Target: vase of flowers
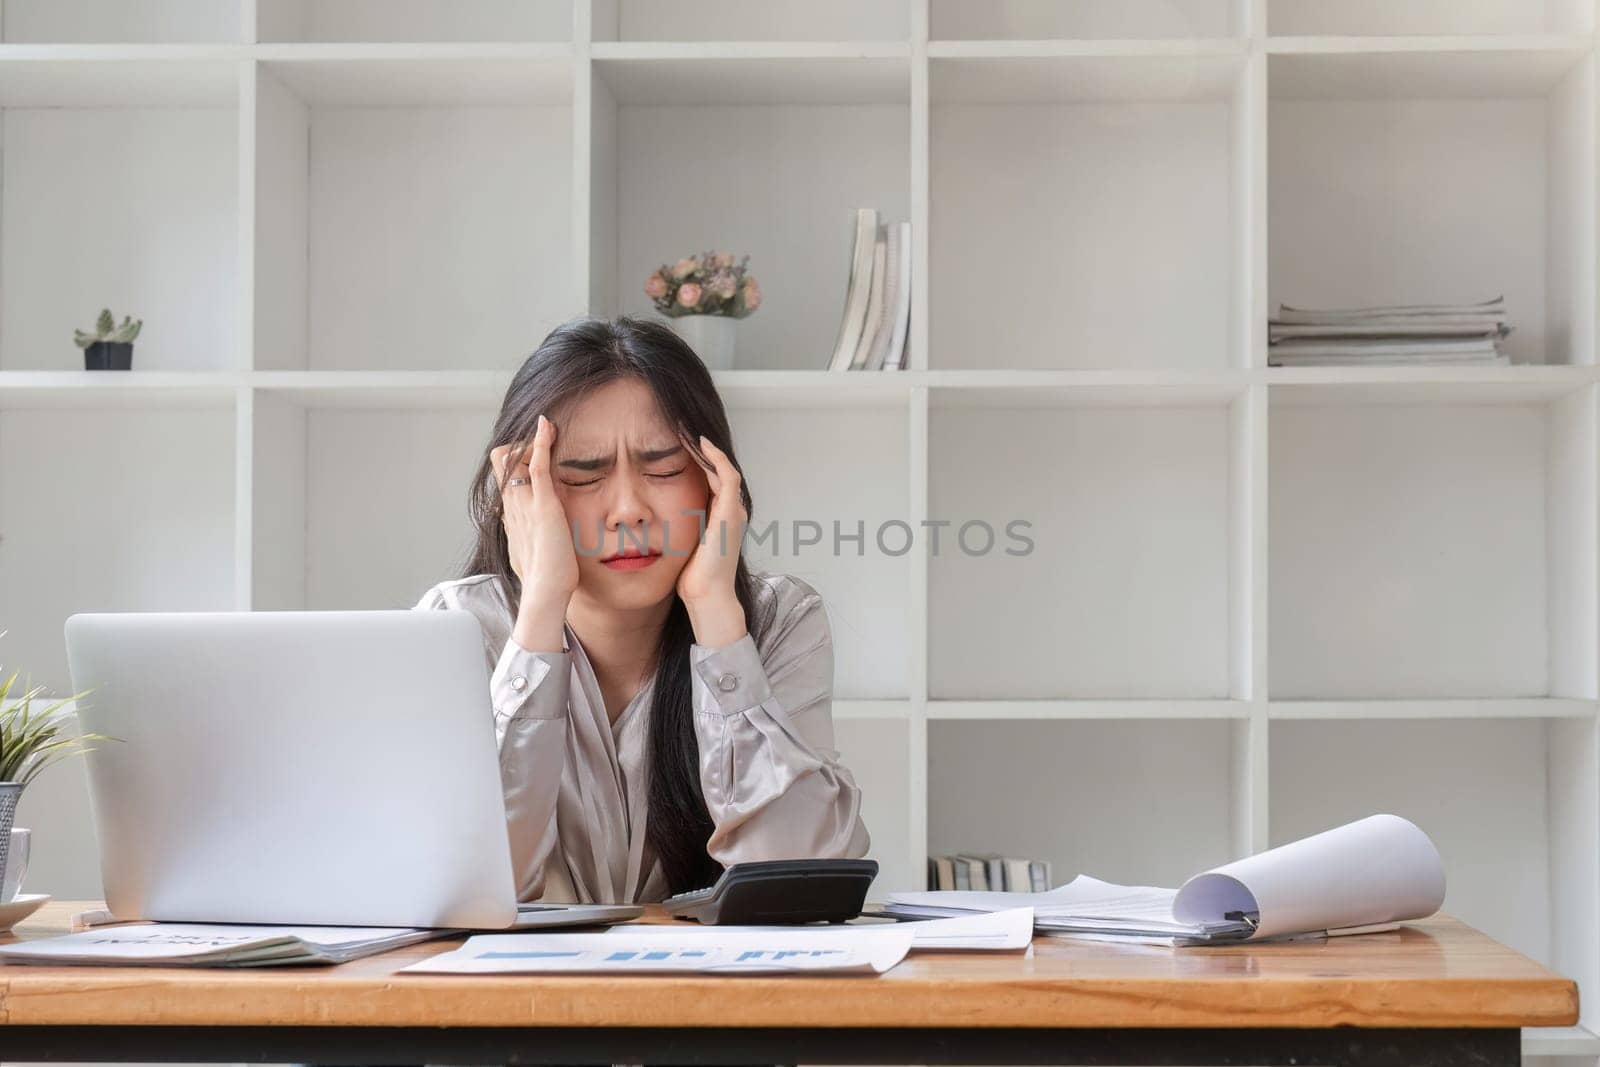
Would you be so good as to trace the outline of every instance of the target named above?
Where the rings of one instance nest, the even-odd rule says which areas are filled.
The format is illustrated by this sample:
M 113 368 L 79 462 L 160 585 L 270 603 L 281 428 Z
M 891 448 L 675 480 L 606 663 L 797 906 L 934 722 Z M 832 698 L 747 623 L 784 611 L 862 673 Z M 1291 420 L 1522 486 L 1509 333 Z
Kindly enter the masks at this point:
M 736 352 L 736 322 L 760 307 L 761 291 L 756 279 L 747 272 L 748 254 L 737 260 L 731 252 L 704 251 L 680 259 L 673 264 L 663 264 L 646 279 L 645 292 L 659 312 L 666 316 L 674 329 L 710 369 L 731 369 Z

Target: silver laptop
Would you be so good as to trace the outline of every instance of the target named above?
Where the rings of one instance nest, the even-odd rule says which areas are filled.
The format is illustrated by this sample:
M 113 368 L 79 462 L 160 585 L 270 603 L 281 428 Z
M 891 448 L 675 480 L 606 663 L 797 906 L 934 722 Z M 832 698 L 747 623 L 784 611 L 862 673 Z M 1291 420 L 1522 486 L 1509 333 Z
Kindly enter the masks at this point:
M 79 704 L 81 727 L 119 740 L 98 742 L 86 758 L 107 906 L 118 918 L 200 922 L 319 924 L 500 929 L 621 921 L 641 914 L 639 906 L 518 904 L 514 886 L 482 632 L 474 616 L 462 610 L 80 613 L 66 620 L 65 637 L 74 692 L 90 691 Z

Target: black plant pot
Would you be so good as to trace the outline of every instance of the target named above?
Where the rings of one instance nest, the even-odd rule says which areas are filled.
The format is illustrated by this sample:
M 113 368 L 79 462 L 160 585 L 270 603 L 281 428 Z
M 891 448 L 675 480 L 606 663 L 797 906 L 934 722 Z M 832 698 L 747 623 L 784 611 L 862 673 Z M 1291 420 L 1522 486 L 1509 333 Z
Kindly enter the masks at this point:
M 109 342 L 101 341 L 92 343 L 85 350 L 85 370 L 130 370 L 134 342 Z

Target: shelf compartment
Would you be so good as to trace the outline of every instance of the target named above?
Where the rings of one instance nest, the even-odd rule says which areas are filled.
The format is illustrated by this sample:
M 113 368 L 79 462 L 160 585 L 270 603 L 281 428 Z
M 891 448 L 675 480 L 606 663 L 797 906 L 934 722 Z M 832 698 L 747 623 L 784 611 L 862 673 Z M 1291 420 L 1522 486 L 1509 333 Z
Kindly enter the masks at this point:
M 1271 720 L 1309 720 L 1502 719 L 1535 719 L 1550 718 L 1588 720 L 1597 716 L 1597 703 L 1592 700 L 1549 698 L 1524 699 L 1360 700 L 1277 700 L 1270 703 L 1268 713 Z
M 597 314 L 661 318 L 644 291 L 645 279 L 661 265 L 709 247 L 751 257 L 747 266 L 766 294 L 761 309 L 738 323 L 737 371 L 823 371 L 829 363 L 845 301 L 855 208 L 877 207 L 884 222 L 910 219 L 910 61 L 902 57 L 815 60 L 685 59 L 594 61 L 590 308 Z M 883 379 L 902 372 L 871 372 Z
M 0 369 L 7 371 L 70 371 L 84 367 L 81 351 L 71 342 L 74 328 L 90 328 L 102 306 L 145 321 L 133 355 L 137 371 L 210 371 L 240 369 L 244 360 L 239 339 L 239 132 L 236 64 L 208 62 L 70 63 L 0 61 L 0 153 L 0 268 L 8 282 L 0 292 Z M 116 157 L 116 196 L 108 196 L 104 171 L 84 161 Z M 137 72 L 117 106 L 106 96 L 119 72 Z
M 1442 404 L 1463 405 L 1527 404 L 1551 401 L 1579 392 L 1594 381 L 1593 367 L 1565 365 L 1524 365 L 1516 366 L 1340 367 L 1266 368 L 1263 373 L 1274 403 L 1286 407 L 1379 404 L 1418 405 Z
M 1269 41 L 1269 96 L 1276 100 L 1546 99 L 1554 95 L 1584 62 L 1589 52 L 1588 37 L 1544 35 L 1513 38 L 1405 38 L 1374 40 L 1336 37 L 1281 38 Z
M 230 610 L 234 602 L 235 496 L 234 410 L 150 407 L 136 409 L 0 410 L 0 489 L 9 505 L 0 520 L 0 578 L 12 611 L 0 639 L 0 661 L 31 674 L 32 681 L 62 695 L 73 692 L 61 633 L 66 617 L 80 611 Z M 48 515 L 34 507 L 48 501 Z
M 264 42 L 294 41 L 331 42 L 571 41 L 573 5 L 565 0 L 257 0 L 257 39 Z
M 7 46 L 0 50 L 0 106 L 8 108 L 208 108 L 236 110 L 239 102 L 240 66 L 244 52 L 233 46 L 182 45 L 137 47 L 61 46 Z
M 1039 39 L 1062 38 L 1109 39 L 1221 37 L 1242 33 L 1244 4 L 1229 0 L 1016 0 L 929 0 L 930 33 L 936 39 Z
M 737 3 L 732 0 L 595 0 L 592 16 L 592 35 L 594 42 L 667 41 L 730 41 L 753 42 L 803 41 L 906 41 L 910 35 L 910 5 L 903 0 L 810 0 L 803 5 Z
M 910 49 L 904 44 L 868 45 L 781 45 L 651 44 L 619 43 L 594 45 L 594 70 L 616 102 L 627 105 L 908 104 L 910 91 Z
M 1320 0 L 1266 0 L 1267 32 L 1273 35 L 1347 35 L 1370 36 L 1475 35 L 1483 37 L 1549 33 L 1588 33 L 1593 27 L 1593 5 L 1586 0 L 1559 0 L 1549 3 L 1529 3 L 1524 0 L 1344 0 L 1333 4 Z
M 871 839 L 868 856 L 879 861 L 880 868 L 871 890 L 876 899 L 886 892 L 921 889 L 922 876 L 912 868 L 909 746 L 906 722 L 840 719 L 835 710 L 834 744 L 842 764 L 851 772 L 862 792 L 861 816 Z
M 1547 965 L 1556 965 L 1556 942 L 1571 933 L 1560 905 L 1552 906 L 1553 870 L 1564 842 L 1559 823 L 1580 814 L 1558 795 L 1571 783 L 1571 776 L 1553 757 L 1553 724 L 1538 720 L 1511 721 L 1385 722 L 1275 722 L 1270 731 L 1270 839 L 1277 846 L 1380 811 L 1410 818 L 1431 837 L 1445 862 L 1448 913 Z
M 1122 884 L 1177 886 L 1192 874 L 1228 861 L 1236 852 L 1230 822 L 1241 768 L 1235 767 L 1234 724 L 1216 721 L 1076 722 L 945 722 L 928 726 L 928 853 L 991 852 L 1051 861 L 1054 885 L 1064 884 L 1080 873 Z
M 969 720 L 1008 721 L 1038 719 L 1057 720 L 1244 719 L 1250 716 L 1251 702 L 1231 700 L 949 700 L 940 699 L 928 701 L 926 714 L 929 720 Z
M 1586 40 L 1580 50 L 1563 38 L 1537 46 L 1467 48 L 1456 41 L 1424 43 L 1401 50 L 1342 52 L 1343 44 L 1286 53 L 1277 41 L 1269 58 L 1268 158 L 1269 308 L 1478 301 L 1504 294 L 1515 327 L 1505 344 L 1515 364 L 1585 364 L 1594 362 L 1593 267 L 1594 159 L 1593 65 Z
M 305 408 L 284 402 L 258 404 L 253 419 L 255 468 L 253 606 L 259 609 L 409 609 L 436 582 L 459 576 L 475 538 L 466 508 L 469 482 L 487 444 L 496 408 L 433 411 Z
M 231 410 L 240 389 L 245 387 L 249 377 L 241 373 L 171 372 L 153 371 L 97 372 L 80 371 L 0 371 L 0 411 L 47 408 L 81 408 L 226 407 Z
M 939 409 L 1014 407 L 1021 408 L 1168 407 L 1225 406 L 1242 397 L 1251 380 L 1248 372 L 1236 370 L 1202 371 L 1040 371 L 933 370 L 922 376 L 933 389 L 930 402 Z
M 1082 104 L 1096 102 L 1179 101 L 1219 101 L 1231 104 L 1238 92 L 1245 52 L 1238 43 L 1226 41 L 1170 42 L 947 42 L 929 45 L 931 68 L 930 93 L 933 104 L 1030 103 Z
M 1245 174 L 1239 107 L 1244 82 L 1239 54 L 1072 54 L 1037 56 L 954 56 L 930 59 L 930 366 L 936 369 L 976 368 L 1174 370 L 1220 369 L 1243 364 L 1238 316 L 1231 293 L 1244 256 L 1234 186 Z
M 248 377 L 255 388 L 305 406 L 326 407 L 477 407 L 498 404 L 510 383 L 510 373 L 498 371 L 264 371 Z M 814 408 L 855 407 L 881 409 L 904 408 L 908 401 L 911 375 L 899 373 L 850 374 L 815 371 L 733 370 L 713 370 L 713 380 L 724 403 L 743 407 Z M 8 379 L 0 376 L 0 389 Z
M 1245 684 L 1233 675 L 1233 614 L 1242 579 L 1233 551 L 1241 514 L 1234 506 L 1235 459 L 1241 443 L 1237 401 L 1185 407 L 1040 407 L 1008 404 L 1003 393 L 990 406 L 949 405 L 938 391 L 929 416 L 930 521 L 947 520 L 937 552 L 929 542 L 929 689 L 934 700 L 1224 700 Z M 1012 474 L 1024 471 L 1039 484 L 1019 509 Z M 983 528 L 974 525 L 964 548 L 957 536 L 966 523 L 987 523 L 995 538 L 985 553 Z
M 904 521 L 909 509 L 907 415 L 849 408 L 810 411 L 732 406 L 728 411 L 739 463 L 755 504 L 743 550 L 751 570 L 793 574 L 817 588 L 827 607 L 834 649 L 836 698 L 852 700 L 902 699 L 908 697 L 911 648 L 906 622 L 913 553 L 904 550 L 904 532 L 889 524 Z M 851 539 L 859 526 L 863 536 L 859 546 Z
M 1593 391 L 1585 388 L 1545 403 L 1321 406 L 1291 407 L 1275 402 L 1270 415 L 1270 694 L 1277 700 L 1409 700 L 1561 697 L 1594 700 L 1595 605 L 1582 592 L 1595 575 L 1595 444 Z
M 505 370 L 520 364 L 550 329 L 573 314 L 579 300 L 573 290 L 571 62 L 559 55 L 524 59 L 394 59 L 380 55 L 370 58 L 272 60 L 259 64 L 257 90 L 255 367 L 264 370 Z
M 242 0 L 140 0 L 136 4 L 123 0 L 5 0 L 2 37 L 5 43 L 63 42 L 82 43 L 130 43 L 235 42 L 242 40 Z
M 304 407 L 349 408 L 436 409 L 464 407 L 479 410 L 498 405 L 511 381 L 510 373 L 493 371 L 261 371 L 249 376 L 258 395 Z
M 527 105 L 569 106 L 571 100 L 572 60 L 568 45 L 530 45 L 396 46 L 382 45 L 264 46 L 257 50 L 264 72 L 307 104 L 321 108 L 428 108 L 462 106 Z

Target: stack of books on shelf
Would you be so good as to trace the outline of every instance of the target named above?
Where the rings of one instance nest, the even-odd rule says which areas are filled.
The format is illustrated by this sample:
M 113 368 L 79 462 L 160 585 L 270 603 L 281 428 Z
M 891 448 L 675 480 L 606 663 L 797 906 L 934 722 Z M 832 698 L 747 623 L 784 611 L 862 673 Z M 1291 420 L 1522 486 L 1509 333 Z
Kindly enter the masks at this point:
M 855 211 L 849 280 L 842 320 L 828 370 L 904 370 L 909 319 L 911 277 L 910 222 L 880 223 L 876 208 L 860 208 Z
M 1331 309 L 1311 309 L 1280 305 L 1277 315 L 1269 319 L 1268 366 L 1354 366 L 1447 364 L 1502 365 L 1511 363 L 1501 344 L 1511 329 L 1503 296 L 1482 303 L 1459 305 L 1403 305 Z
M 1046 861 L 1001 856 L 993 854 L 952 854 L 929 857 L 927 863 L 927 884 L 929 890 L 953 890 L 1043 892 L 1051 888 L 1051 864 Z

